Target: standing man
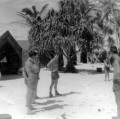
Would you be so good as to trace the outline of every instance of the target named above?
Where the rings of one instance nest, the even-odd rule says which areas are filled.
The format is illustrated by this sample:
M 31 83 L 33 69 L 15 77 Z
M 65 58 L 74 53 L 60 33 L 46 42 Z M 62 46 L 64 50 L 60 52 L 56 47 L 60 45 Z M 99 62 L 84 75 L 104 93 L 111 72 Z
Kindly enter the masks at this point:
M 34 64 L 36 68 L 38 67 L 39 68 L 39 72 L 36 73 L 36 77 L 38 80 L 36 80 L 36 86 L 35 99 L 40 99 L 40 98 L 37 94 L 37 88 L 39 79 L 40 79 L 39 75 L 41 66 L 40 65 L 39 56 L 37 55 L 35 58 L 34 63 L 36 64 Z M 38 50 L 34 50 L 37 52 L 38 53 Z M 37 104 L 35 101 L 32 103 L 36 103 Z
M 27 87 L 26 101 L 26 105 L 28 110 L 27 111 L 28 114 L 33 114 L 32 110 L 35 108 L 32 107 L 32 103 L 34 103 L 35 95 L 36 93 L 38 80 L 38 76 L 40 69 L 39 65 L 36 65 L 36 62 L 35 62 L 38 57 L 38 52 L 37 50 L 33 50 L 29 52 L 29 58 L 26 60 L 23 72 L 23 75 L 25 79 L 25 83 Z
M 53 98 L 52 89 L 54 85 L 55 93 L 56 96 L 61 95 L 57 90 L 58 81 L 59 77 L 58 70 L 58 59 L 59 55 L 55 55 L 53 59 L 48 63 L 47 68 L 51 70 L 51 84 L 49 90 L 49 95 L 50 99 L 52 96 Z
M 113 45 L 110 49 L 111 54 L 114 60 L 113 61 L 115 62 L 112 63 L 114 68 L 113 77 L 113 91 L 115 95 L 116 102 L 117 106 L 117 117 L 113 117 L 113 119 L 120 119 L 120 58 L 117 53 L 118 53 L 117 50 L 118 49 L 114 46 Z

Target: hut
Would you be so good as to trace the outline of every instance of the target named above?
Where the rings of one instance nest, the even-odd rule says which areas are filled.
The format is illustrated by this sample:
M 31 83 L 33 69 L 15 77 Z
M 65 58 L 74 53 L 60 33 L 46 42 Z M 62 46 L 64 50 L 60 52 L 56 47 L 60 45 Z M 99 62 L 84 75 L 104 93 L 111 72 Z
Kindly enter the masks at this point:
M 18 73 L 18 69 L 22 66 L 22 49 L 15 39 L 13 37 L 9 31 L 6 31 L 2 36 L 1 34 L 0 41 L 0 69 L 2 74 L 14 74 Z

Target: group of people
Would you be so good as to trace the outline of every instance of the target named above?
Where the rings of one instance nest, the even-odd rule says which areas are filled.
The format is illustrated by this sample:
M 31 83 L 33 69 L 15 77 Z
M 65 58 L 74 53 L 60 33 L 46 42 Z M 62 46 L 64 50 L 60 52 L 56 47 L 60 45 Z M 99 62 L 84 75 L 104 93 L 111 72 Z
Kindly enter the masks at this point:
M 34 102 L 36 101 L 34 100 L 40 98 L 37 95 L 37 87 L 39 79 L 39 75 L 41 67 L 41 64 L 39 60 L 39 54 L 37 49 L 36 49 L 29 51 L 29 58 L 26 60 L 23 72 L 23 75 L 25 79 L 25 83 L 27 87 L 26 99 L 27 113 L 29 114 L 33 114 L 33 108 L 32 104 L 36 103 L 38 102 Z M 107 58 L 104 63 L 105 75 L 105 81 L 107 77 L 108 79 L 109 77 L 109 69 L 110 71 L 109 65 L 113 66 L 114 69 L 113 74 L 113 91 L 115 96 L 117 107 L 117 117 L 112 117 L 115 119 L 120 119 L 120 56 L 118 55 L 118 51 L 116 47 L 114 46 L 113 45 L 110 49 L 110 54 Z M 50 98 L 53 97 L 52 91 L 53 85 L 55 90 L 55 95 L 62 95 L 58 92 L 57 87 L 59 77 L 58 68 L 58 59 L 59 55 L 56 54 L 52 60 L 47 64 L 47 68 L 51 70 L 51 82 L 49 90 L 49 96 Z M 112 58 L 113 59 L 112 61 L 114 62 L 110 63 L 110 60 L 108 60 Z
M 39 51 L 36 49 L 32 49 L 29 53 L 29 57 L 26 61 L 23 69 L 23 75 L 25 79 L 25 83 L 27 87 L 26 100 L 27 113 L 29 114 L 33 114 L 33 112 L 34 108 L 33 108 L 32 104 L 37 104 L 39 103 L 35 101 L 35 99 L 39 99 L 39 97 L 37 95 L 37 87 L 39 79 L 39 75 L 41 67 L 41 64 L 39 60 Z M 56 96 L 60 95 L 62 95 L 58 92 L 57 87 L 59 77 L 58 70 L 58 59 L 59 55 L 55 55 L 53 59 L 47 64 L 47 68 L 51 70 L 51 80 L 52 78 L 49 90 L 49 97 L 52 98 L 53 96 L 52 91 L 53 85 L 55 90 L 55 94 Z

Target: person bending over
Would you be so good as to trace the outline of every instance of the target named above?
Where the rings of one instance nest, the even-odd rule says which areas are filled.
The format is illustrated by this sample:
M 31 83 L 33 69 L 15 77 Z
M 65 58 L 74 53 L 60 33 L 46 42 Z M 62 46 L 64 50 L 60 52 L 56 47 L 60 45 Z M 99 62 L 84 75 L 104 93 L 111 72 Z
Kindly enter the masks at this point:
M 58 69 L 58 57 L 60 56 L 56 55 L 55 55 L 53 59 L 47 64 L 47 68 L 51 70 L 51 82 L 49 90 L 49 95 L 50 99 L 52 96 L 53 98 L 52 89 L 54 85 L 55 93 L 56 96 L 61 95 L 58 91 L 57 89 L 59 76 Z

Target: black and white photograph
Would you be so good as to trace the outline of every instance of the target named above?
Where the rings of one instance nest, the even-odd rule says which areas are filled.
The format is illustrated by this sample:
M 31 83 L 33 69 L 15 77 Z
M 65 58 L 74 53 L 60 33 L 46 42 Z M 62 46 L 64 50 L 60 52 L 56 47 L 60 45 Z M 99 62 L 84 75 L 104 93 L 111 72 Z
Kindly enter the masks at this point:
M 0 0 L 0 119 L 120 119 L 120 0 Z

